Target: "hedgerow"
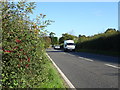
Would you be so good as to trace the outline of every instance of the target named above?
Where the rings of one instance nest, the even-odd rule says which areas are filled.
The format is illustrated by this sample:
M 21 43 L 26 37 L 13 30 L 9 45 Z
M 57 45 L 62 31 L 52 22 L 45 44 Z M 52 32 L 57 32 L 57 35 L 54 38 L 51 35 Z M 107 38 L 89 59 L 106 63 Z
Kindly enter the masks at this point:
M 85 37 L 87 36 L 80 36 L 76 46 L 77 49 L 76 50 L 84 49 L 93 50 L 99 50 L 97 51 L 101 50 L 103 51 L 107 51 L 110 52 L 108 51 L 114 52 L 112 51 L 117 52 L 119 52 L 118 49 L 120 45 L 119 46 L 120 35 L 120 31 L 118 31 L 114 29 L 108 29 L 103 33 L 102 33 L 91 36 Z
M 12 2 L 6 2 L 1 2 L 0 3 L 2 6 L 2 17 L 2 46 L 1 50 L 2 54 L 2 87 L 5 88 L 25 88 L 29 87 L 36 88 L 41 87 L 41 86 L 44 82 L 48 81 L 48 78 L 46 78 L 48 74 L 46 71 L 47 68 L 44 67 L 45 62 L 46 64 L 47 59 L 44 48 L 45 46 L 45 41 L 43 38 L 46 32 L 45 33 L 44 28 L 52 21 L 48 20 L 42 20 L 44 19 L 46 15 L 40 14 L 38 18 L 34 22 L 30 21 L 29 17 L 28 15 L 33 12 L 31 11 L 35 8 L 35 4 L 34 2 L 30 2 L 28 3 L 23 1 L 21 2 L 16 3 Z

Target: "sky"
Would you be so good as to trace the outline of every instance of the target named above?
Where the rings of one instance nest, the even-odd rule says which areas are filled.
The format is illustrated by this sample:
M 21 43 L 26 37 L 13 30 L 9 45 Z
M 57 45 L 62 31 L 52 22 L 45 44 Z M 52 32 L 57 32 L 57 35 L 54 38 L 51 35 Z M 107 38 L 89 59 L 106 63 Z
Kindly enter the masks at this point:
M 91 36 L 92 35 L 105 32 L 108 28 L 114 28 L 118 30 L 118 2 L 36 2 L 36 6 L 35 10 L 34 10 L 32 15 L 30 15 L 31 20 L 41 13 L 46 15 L 46 20 L 51 20 L 56 21 L 50 24 L 46 29 L 50 32 L 54 32 L 56 35 L 54 36 L 60 37 L 65 33 L 69 33 L 76 36 L 81 35 Z

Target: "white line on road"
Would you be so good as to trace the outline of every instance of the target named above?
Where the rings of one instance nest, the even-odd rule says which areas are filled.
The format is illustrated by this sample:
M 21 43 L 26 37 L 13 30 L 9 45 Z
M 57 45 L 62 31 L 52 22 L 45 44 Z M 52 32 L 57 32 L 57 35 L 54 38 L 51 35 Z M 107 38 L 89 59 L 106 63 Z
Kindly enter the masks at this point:
M 71 56 L 76 56 L 74 55 L 68 54 Z
M 104 64 L 106 65 L 110 67 L 111 67 L 115 68 L 120 69 L 120 67 L 115 66 L 110 64 Z
M 46 54 L 50 60 L 51 60 L 53 64 L 61 75 L 65 81 L 69 86 L 72 90 L 76 90 L 76 89 L 73 85 L 65 75 L 56 64 L 50 57 L 47 53 Z
M 81 57 L 77 57 L 81 59 L 82 59 L 93 62 L 93 60 L 87 58 Z
M 64 53 L 62 54 L 66 54 L 68 53 Z

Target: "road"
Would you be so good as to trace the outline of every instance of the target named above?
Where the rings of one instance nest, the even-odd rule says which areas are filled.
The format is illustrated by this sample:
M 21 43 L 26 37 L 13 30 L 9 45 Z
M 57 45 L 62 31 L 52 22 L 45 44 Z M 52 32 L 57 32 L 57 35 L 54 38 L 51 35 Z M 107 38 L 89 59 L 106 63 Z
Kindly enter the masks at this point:
M 48 54 L 61 70 L 74 86 L 76 88 L 118 88 L 118 77 L 120 74 L 119 75 L 118 71 L 120 68 L 119 66 L 118 68 L 118 58 L 116 57 L 114 57 L 99 55 L 87 53 L 73 52 L 64 52 L 60 50 L 48 49 L 47 52 Z

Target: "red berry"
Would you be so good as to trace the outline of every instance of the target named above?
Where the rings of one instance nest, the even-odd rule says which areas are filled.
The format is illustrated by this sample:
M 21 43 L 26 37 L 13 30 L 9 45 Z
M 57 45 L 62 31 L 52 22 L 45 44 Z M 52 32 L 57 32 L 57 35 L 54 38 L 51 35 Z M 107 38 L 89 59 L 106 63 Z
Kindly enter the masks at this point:
M 30 62 L 30 58 L 28 58 L 28 62 Z
M 20 51 L 23 51 L 23 49 L 20 49 Z
M 13 51 L 5 50 L 4 51 L 4 52 L 8 52 L 9 53 Z
M 26 66 L 26 69 L 29 65 L 30 64 L 26 64 L 25 68 Z
M 22 41 L 18 39 L 17 40 L 16 38 L 16 42 L 19 43 Z

